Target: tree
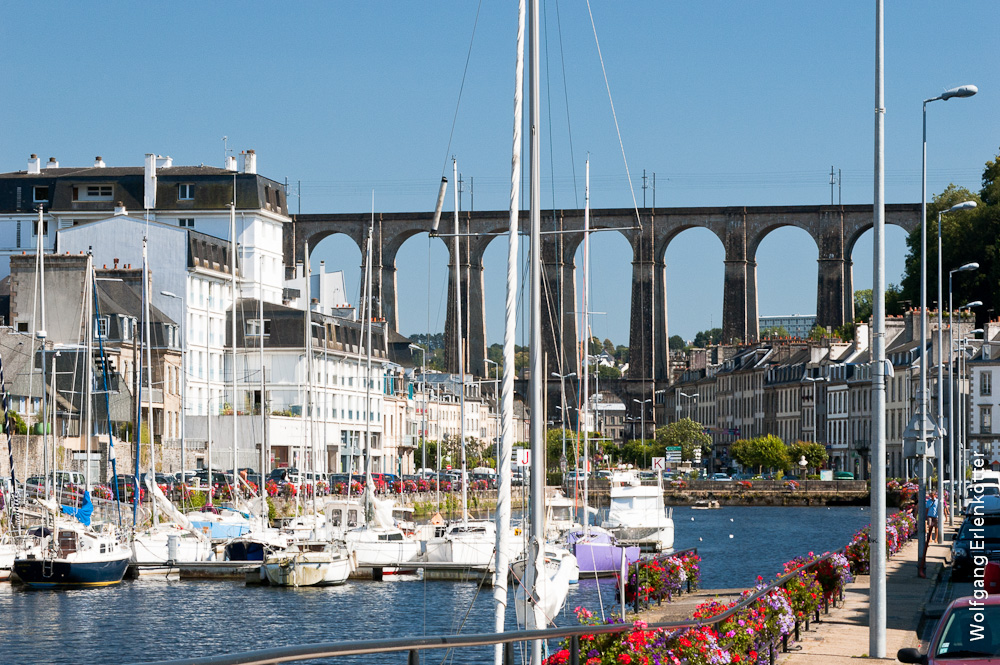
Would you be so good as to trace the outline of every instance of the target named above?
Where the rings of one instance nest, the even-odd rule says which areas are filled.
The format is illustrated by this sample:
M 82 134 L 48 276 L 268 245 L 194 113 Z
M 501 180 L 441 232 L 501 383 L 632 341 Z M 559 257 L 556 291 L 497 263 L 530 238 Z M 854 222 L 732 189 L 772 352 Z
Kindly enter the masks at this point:
M 788 453 L 790 460 L 791 467 L 797 468 L 801 458 L 805 457 L 807 464 L 807 468 L 811 468 L 815 469 L 821 467 L 828 459 L 828 455 L 824 445 L 815 442 L 797 441 L 788 445 Z
M 438 442 L 434 440 L 423 440 L 414 453 L 414 458 L 418 463 L 422 464 L 424 459 L 424 449 L 426 449 L 426 456 L 427 468 L 438 470 L 437 467 L 437 458 Z
M 863 289 L 854 291 L 854 299 L 855 321 L 867 322 L 871 318 L 873 310 L 873 289 Z
M 766 435 L 761 437 L 734 442 L 730 447 L 730 452 L 733 458 L 743 466 L 751 468 L 756 467 L 760 472 L 765 468 L 771 468 L 785 470 L 789 469 L 790 463 L 788 449 L 779 437 L 772 435 Z
M 826 330 L 822 326 L 814 325 L 810 332 L 808 337 L 810 340 L 819 341 L 827 336 Z
M 686 345 L 684 339 L 678 335 L 674 335 L 669 338 L 669 350 L 674 351 L 679 351 L 684 349 Z
M 629 348 L 624 345 L 618 345 L 615 349 L 614 355 L 617 363 L 621 366 L 629 361 Z
M 620 449 L 620 461 L 624 464 L 632 464 L 638 467 L 643 468 L 650 464 L 650 459 L 655 456 L 663 456 L 656 453 L 657 447 L 652 440 L 631 440 L 626 442 Z
M 666 447 L 681 447 L 681 457 L 683 461 L 693 461 L 695 457 L 695 450 L 700 448 L 702 457 L 706 457 L 710 454 L 712 446 L 712 437 L 705 433 L 702 425 L 689 418 L 685 418 L 657 429 L 654 436 L 656 456 L 665 456 Z
M 698 332 L 695 336 L 693 343 L 694 347 L 703 348 L 712 345 L 720 344 L 722 340 L 722 328 L 713 328 L 709 330 Z
M 608 352 L 609 354 L 614 355 L 615 347 L 613 343 L 610 339 L 606 338 L 603 342 L 602 346 L 604 351 Z
M 761 338 L 767 338 L 771 337 L 784 338 L 790 337 L 788 330 L 783 326 L 771 326 L 761 330 L 760 335 Z
M 597 365 L 597 374 L 599 379 L 616 379 L 621 378 L 622 374 L 619 368 L 602 365 Z

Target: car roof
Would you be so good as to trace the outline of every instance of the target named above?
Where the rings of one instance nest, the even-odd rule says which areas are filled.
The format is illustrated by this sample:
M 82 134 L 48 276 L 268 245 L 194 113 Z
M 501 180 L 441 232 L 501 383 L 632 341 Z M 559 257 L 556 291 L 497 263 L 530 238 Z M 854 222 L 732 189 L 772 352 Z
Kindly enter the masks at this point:
M 969 607 L 972 602 L 976 601 L 976 607 L 980 607 L 984 605 L 990 606 L 995 605 L 1000 605 L 1000 594 L 992 594 L 981 600 L 976 599 L 972 596 L 966 596 L 955 599 L 949 606 L 948 610 L 959 608 Z

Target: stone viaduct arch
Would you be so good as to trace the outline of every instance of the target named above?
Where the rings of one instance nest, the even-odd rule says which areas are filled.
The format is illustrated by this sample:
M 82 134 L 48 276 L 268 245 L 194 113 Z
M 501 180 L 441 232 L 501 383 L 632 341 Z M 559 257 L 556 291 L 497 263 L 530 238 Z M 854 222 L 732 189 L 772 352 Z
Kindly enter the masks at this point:
M 786 225 L 807 230 L 818 246 L 817 325 L 837 327 L 853 318 L 852 249 L 862 233 L 873 226 L 872 205 L 843 206 L 775 206 L 641 209 L 601 209 L 591 211 L 591 228 L 622 233 L 633 250 L 630 328 L 630 380 L 665 382 L 669 376 L 668 333 L 664 255 L 669 244 L 681 231 L 695 227 L 709 228 L 724 246 L 723 338 L 728 342 L 756 340 L 758 333 L 756 250 L 771 231 Z M 543 314 L 543 344 L 553 370 L 561 353 L 565 367 L 574 367 L 577 344 L 575 254 L 583 238 L 583 210 L 559 210 L 542 212 Z M 458 371 L 458 359 L 454 357 L 454 310 L 459 296 L 463 304 L 463 335 L 467 341 L 466 370 L 480 376 L 485 375 L 486 333 L 483 282 L 483 256 L 489 243 L 507 230 L 508 211 L 460 212 L 460 240 L 459 256 L 455 257 L 450 237 L 441 237 L 449 252 L 449 270 L 459 269 L 462 287 L 459 295 L 450 279 L 445 337 L 449 370 Z M 372 303 L 393 329 L 398 329 L 396 254 L 403 243 L 412 236 L 429 230 L 432 213 L 377 213 L 374 223 L 374 294 L 381 294 L 381 302 Z M 296 215 L 286 227 L 283 241 L 286 270 L 290 270 L 325 237 L 344 232 L 356 242 L 363 255 L 370 213 Z M 886 222 L 911 232 L 920 222 L 920 204 L 886 205 Z M 440 232 L 447 235 L 453 232 L 452 215 L 442 216 Z M 529 213 L 522 210 L 521 229 L 526 231 Z M 591 241 L 600 242 L 600 232 Z

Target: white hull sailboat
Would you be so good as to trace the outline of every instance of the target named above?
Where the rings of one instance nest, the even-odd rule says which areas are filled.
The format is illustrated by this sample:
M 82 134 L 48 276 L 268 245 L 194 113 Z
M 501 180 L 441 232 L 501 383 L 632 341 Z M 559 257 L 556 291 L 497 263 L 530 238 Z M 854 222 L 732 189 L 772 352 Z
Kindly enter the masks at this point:
M 633 470 L 617 470 L 613 472 L 610 495 L 611 504 L 607 518 L 602 523 L 602 527 L 608 530 L 619 540 L 637 544 L 643 551 L 662 551 L 672 549 L 674 542 L 674 526 L 672 518 L 664 503 L 662 489 L 659 485 L 643 485 L 637 473 Z
M 263 569 L 270 584 L 277 586 L 297 587 L 337 585 L 345 583 L 354 567 L 352 558 L 346 548 L 336 543 L 329 543 L 318 541 L 305 541 L 294 543 L 282 552 L 270 555 L 264 560 Z

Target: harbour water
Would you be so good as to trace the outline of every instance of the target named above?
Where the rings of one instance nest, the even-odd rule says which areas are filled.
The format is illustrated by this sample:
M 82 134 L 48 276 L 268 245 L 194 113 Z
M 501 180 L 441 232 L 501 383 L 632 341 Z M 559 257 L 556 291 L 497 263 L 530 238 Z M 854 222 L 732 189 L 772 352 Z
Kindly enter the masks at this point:
M 470 583 L 402 579 L 383 582 L 350 582 L 342 587 L 291 589 L 242 585 L 236 582 L 127 581 L 113 588 L 58 591 L 32 590 L 19 585 L 0 583 L 0 663 L 129 663 L 228 653 L 286 645 L 354 639 L 371 639 L 440 634 L 490 632 L 494 623 L 491 589 Z M 838 549 L 869 522 L 869 510 L 857 507 L 731 507 L 701 511 L 679 506 L 674 511 L 677 548 L 697 546 L 702 557 L 702 587 L 729 588 L 752 585 L 758 575 L 773 579 L 785 561 L 807 553 Z M 570 592 L 559 626 L 575 624 L 572 608 L 582 605 L 598 612 L 602 601 L 606 612 L 615 611 L 615 581 L 584 580 Z M 446 656 L 444 651 L 427 652 L 421 662 L 492 663 L 492 649 L 463 650 Z M 404 663 L 405 653 L 379 657 L 355 657 L 326 662 L 347 663 Z M 512 592 L 507 626 L 515 626 Z

